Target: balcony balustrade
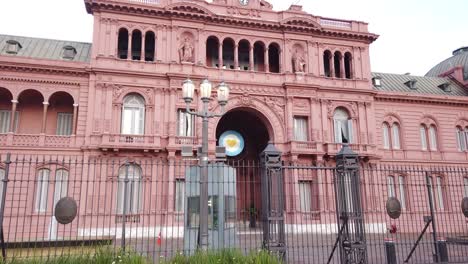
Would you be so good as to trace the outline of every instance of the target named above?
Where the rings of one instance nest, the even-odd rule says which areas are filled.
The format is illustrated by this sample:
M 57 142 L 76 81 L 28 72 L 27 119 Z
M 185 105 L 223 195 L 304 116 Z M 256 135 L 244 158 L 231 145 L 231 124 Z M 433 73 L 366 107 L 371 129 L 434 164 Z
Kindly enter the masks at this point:
M 291 141 L 291 152 L 294 153 L 312 154 L 317 152 L 317 144 L 316 142 L 306 141 Z
M 49 147 L 53 148 L 58 147 L 63 148 L 74 147 L 75 143 L 75 136 L 46 135 L 44 134 L 19 134 L 10 133 L 6 134 L 0 134 L 0 146 L 11 147 Z
M 159 137 L 155 137 L 154 135 L 135 135 L 113 134 L 103 134 L 100 141 L 99 146 L 102 150 L 112 149 L 116 150 L 121 149 L 140 149 L 146 151 L 155 150 L 160 150 L 161 148 Z
M 377 152 L 376 146 L 367 144 L 348 144 L 349 146 L 352 150 L 360 155 L 365 156 L 372 156 L 377 155 L 376 150 Z M 325 143 L 324 145 L 324 149 L 327 154 L 331 156 L 334 156 L 342 149 L 343 145 L 342 143 Z

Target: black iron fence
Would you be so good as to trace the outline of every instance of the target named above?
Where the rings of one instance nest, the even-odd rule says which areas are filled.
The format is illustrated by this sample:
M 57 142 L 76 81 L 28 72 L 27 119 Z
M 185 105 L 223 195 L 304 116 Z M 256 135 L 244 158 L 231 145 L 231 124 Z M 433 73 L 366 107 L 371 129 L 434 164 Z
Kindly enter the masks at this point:
M 346 181 L 347 174 L 340 174 L 333 160 L 319 165 L 306 162 L 282 163 L 275 171 L 281 173 L 281 182 L 270 181 L 262 186 L 263 177 L 273 177 L 265 172 L 265 165 L 256 161 L 233 161 L 212 164 L 210 175 L 209 213 L 210 245 L 214 248 L 236 248 L 246 253 L 267 247 L 273 252 L 278 246 L 285 250 L 285 260 L 289 263 L 341 263 L 348 241 L 364 241 L 366 263 L 441 263 L 468 263 L 468 223 L 461 209 L 462 199 L 468 196 L 468 166 L 420 165 L 405 164 L 393 165 L 360 163 L 358 167 L 358 185 L 352 187 L 353 180 Z M 191 254 L 198 244 L 199 208 L 199 176 L 196 162 L 173 159 L 156 159 L 149 156 L 116 157 L 110 156 L 50 156 L 6 155 L 0 157 L 0 167 L 2 207 L 4 248 L 7 258 L 15 257 L 26 258 L 91 253 L 102 245 L 133 251 L 146 256 L 156 263 L 161 259 L 168 259 L 179 253 Z M 71 197 L 77 203 L 77 215 L 70 224 L 62 225 L 56 218 L 55 206 L 64 197 Z M 400 218 L 392 219 L 387 213 L 387 202 L 392 196 L 398 200 L 401 210 L 392 212 Z M 361 195 L 358 211 L 356 204 L 346 203 L 355 199 L 356 187 Z M 336 190 L 342 190 L 340 201 L 336 199 Z M 362 221 L 356 222 L 359 210 L 362 211 Z M 344 187 L 340 189 L 337 185 L 341 179 Z M 350 224 L 342 229 L 347 220 Z

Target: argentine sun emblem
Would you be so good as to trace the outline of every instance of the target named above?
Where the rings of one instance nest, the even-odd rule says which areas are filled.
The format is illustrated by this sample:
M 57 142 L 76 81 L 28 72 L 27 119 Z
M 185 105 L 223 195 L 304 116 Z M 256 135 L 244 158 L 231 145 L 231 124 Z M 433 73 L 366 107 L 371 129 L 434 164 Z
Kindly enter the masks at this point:
M 226 155 L 232 157 L 238 156 L 243 151 L 244 147 L 244 140 L 241 134 L 235 131 L 230 130 L 225 132 L 221 135 L 221 136 L 219 140 L 219 145 L 226 148 Z

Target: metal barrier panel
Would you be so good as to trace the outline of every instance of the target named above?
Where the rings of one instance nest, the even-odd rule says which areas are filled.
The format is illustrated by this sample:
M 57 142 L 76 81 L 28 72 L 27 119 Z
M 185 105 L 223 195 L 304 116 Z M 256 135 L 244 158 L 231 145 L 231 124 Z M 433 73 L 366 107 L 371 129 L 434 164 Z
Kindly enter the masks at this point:
M 141 155 L 123 158 L 110 156 L 44 156 L 12 155 L 9 164 L 5 154 L 0 159 L 1 194 L 4 198 L 3 227 L 7 257 L 32 258 L 91 253 L 104 244 L 116 250 L 124 248 L 148 257 L 157 263 L 162 259 L 167 260 L 178 253 L 189 253 L 184 247 L 184 226 L 192 224 L 195 229 L 198 224 L 193 210 L 197 204 L 189 205 L 186 175 L 188 168 L 198 165 L 194 162 L 178 160 L 163 160 Z M 468 225 L 460 207 L 462 199 L 468 195 L 468 166 L 458 167 L 404 164 L 376 164 L 359 162 L 359 187 L 361 195 L 368 263 L 386 263 L 388 240 L 393 242 L 397 263 L 403 263 L 415 249 L 407 263 L 444 263 L 468 263 Z M 312 165 L 300 162 L 288 163 L 283 161 L 281 168 L 283 183 L 270 185 L 273 196 L 282 197 L 283 201 L 285 259 L 287 263 L 327 263 L 338 237 L 337 205 L 335 180 L 337 176 L 336 162 L 332 161 Z M 233 247 L 246 253 L 264 248 L 264 211 L 262 207 L 262 164 L 257 161 L 226 162 L 235 169 L 235 177 L 210 177 L 211 185 L 228 189 L 235 193 L 223 201 L 223 211 L 215 211 L 216 198 L 211 199 L 209 227 L 214 230 L 221 225 L 234 232 L 233 239 L 224 247 Z M 54 217 L 56 202 L 67 195 L 77 201 L 78 213 L 74 221 L 67 225 L 59 224 Z M 401 216 L 396 220 L 386 214 L 386 202 L 391 197 L 397 198 L 401 204 Z M 338 251 L 331 258 L 330 263 L 341 263 Z M 422 232 L 432 216 L 434 221 Z M 432 213 L 428 197 L 433 201 Z M 195 177 L 190 184 L 198 184 Z

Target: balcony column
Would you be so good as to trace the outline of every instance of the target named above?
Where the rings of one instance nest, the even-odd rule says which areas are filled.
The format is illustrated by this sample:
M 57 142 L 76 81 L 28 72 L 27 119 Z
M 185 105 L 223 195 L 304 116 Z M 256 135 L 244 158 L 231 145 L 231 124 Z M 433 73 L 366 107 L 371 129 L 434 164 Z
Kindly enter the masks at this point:
M 15 131 L 15 115 L 18 102 L 17 100 L 11 100 L 12 106 L 12 107 L 10 115 L 10 122 L 9 131 L 10 133 L 14 133 Z
M 129 36 L 128 39 L 128 51 L 127 58 L 128 60 L 132 60 L 133 59 L 132 56 L 132 33 L 129 33 L 128 36 Z
M 236 42 L 234 52 L 234 69 L 237 70 L 238 70 L 239 66 L 239 55 L 238 48 L 239 50 L 239 46 Z
M 329 60 L 330 70 L 330 77 L 333 77 L 331 78 L 335 77 L 335 71 L 334 58 L 334 54 L 332 53 Z
M 223 69 L 223 43 L 221 42 L 219 42 L 219 47 L 218 58 L 219 56 L 218 61 L 218 67 L 219 69 Z
M 78 104 L 73 104 L 73 112 L 72 129 L 72 135 L 76 135 L 77 125 L 77 118 Z
M 264 57 L 264 62 L 265 72 L 268 73 L 270 72 L 269 67 L 269 48 L 267 47 L 265 48 Z
M 282 49 L 279 49 L 278 54 L 279 52 L 279 73 L 283 73 L 283 63 L 284 65 L 283 53 Z
M 141 52 L 141 57 L 140 59 L 143 63 L 145 60 L 145 34 L 142 33 L 142 37 Z
M 249 65 L 250 71 L 254 71 L 254 45 L 251 44 L 249 52 Z
M 46 130 L 47 117 L 48 105 L 49 107 L 49 102 L 43 102 L 43 116 L 42 121 L 41 134 L 45 134 Z
M 343 54 L 340 59 L 340 76 L 338 77 L 343 78 L 345 78 L 346 77 L 345 72 L 344 58 Z

